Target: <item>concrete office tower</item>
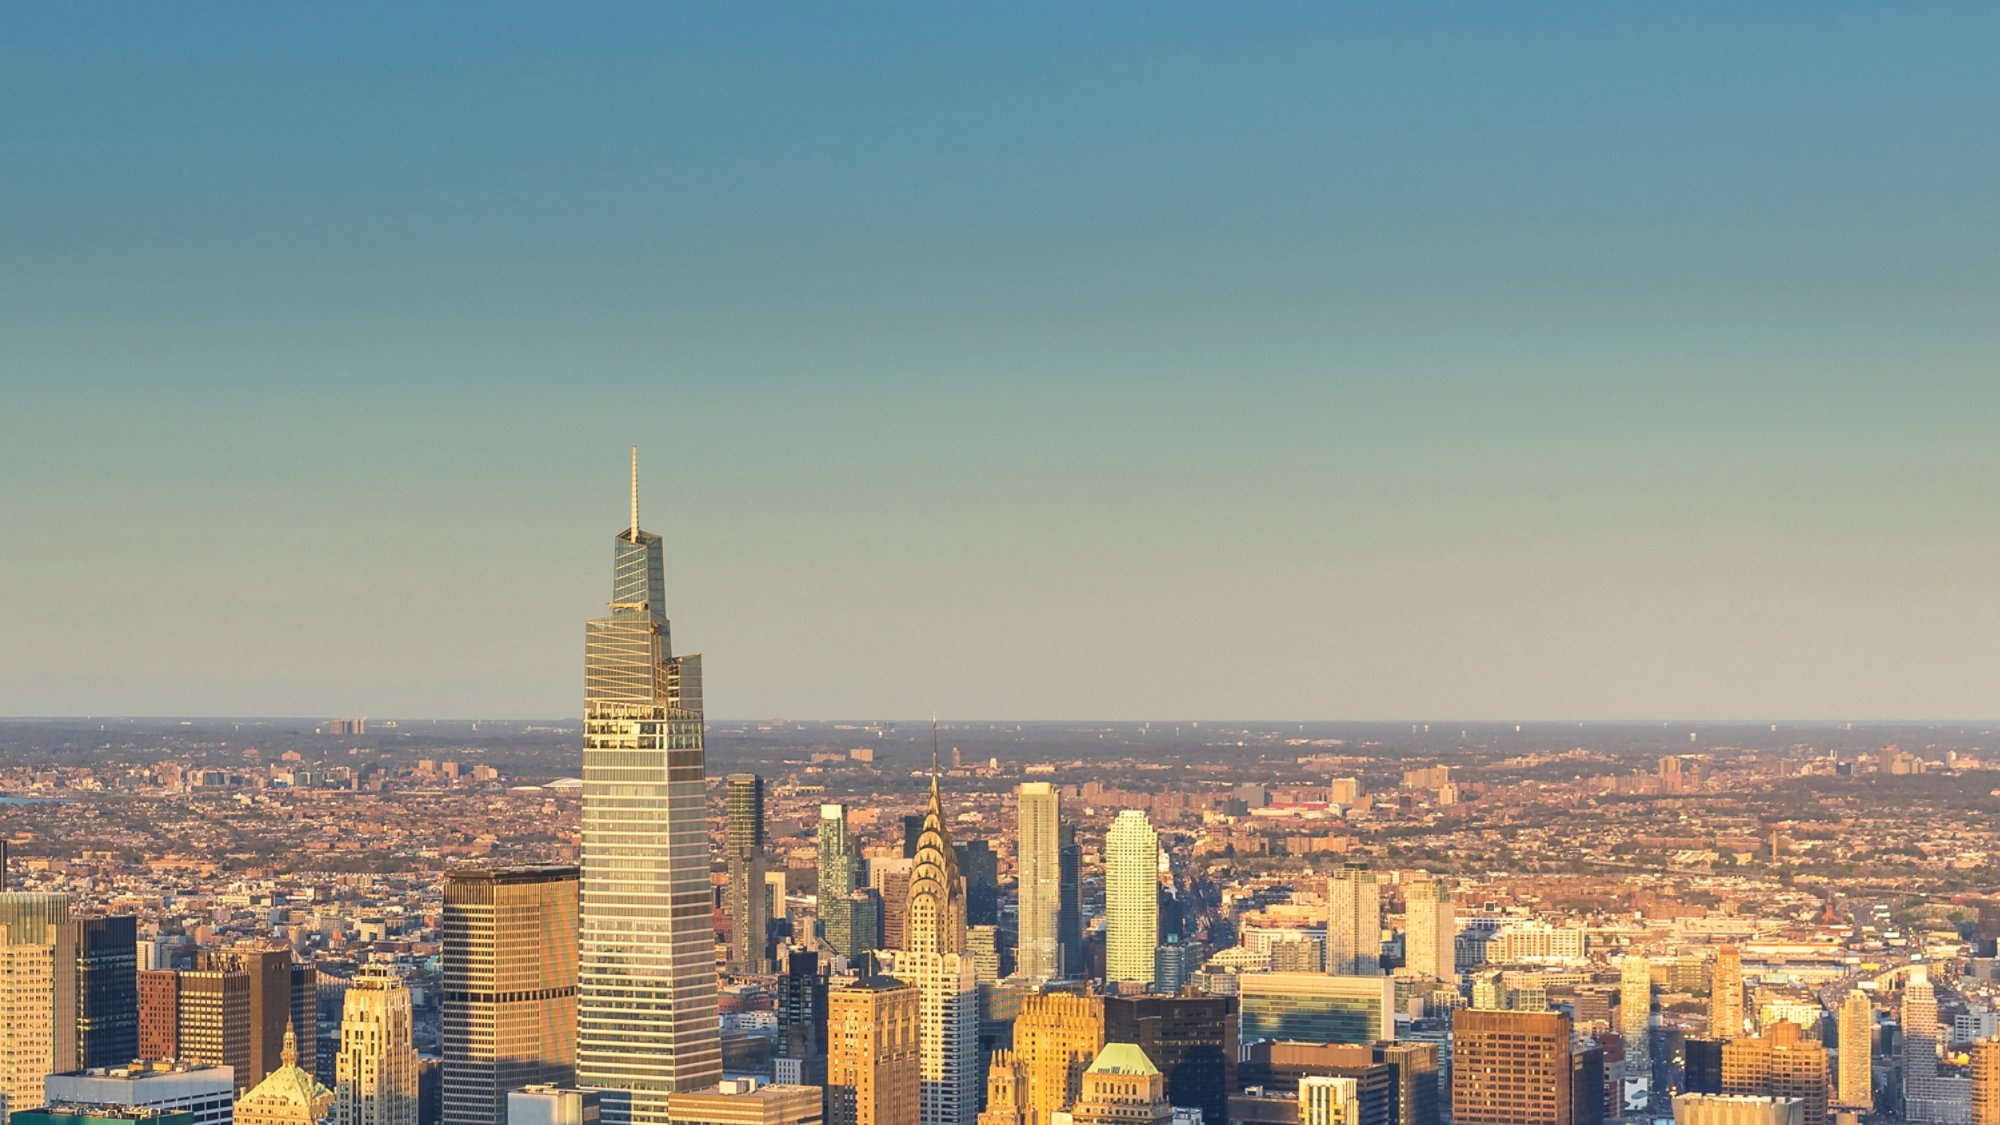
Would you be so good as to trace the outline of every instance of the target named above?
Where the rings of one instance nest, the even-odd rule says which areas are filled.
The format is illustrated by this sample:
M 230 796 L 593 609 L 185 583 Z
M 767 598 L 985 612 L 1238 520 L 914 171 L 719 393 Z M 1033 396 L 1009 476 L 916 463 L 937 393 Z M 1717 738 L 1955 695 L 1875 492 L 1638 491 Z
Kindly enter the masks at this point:
M 823 937 L 827 946 L 840 955 L 850 958 L 875 947 L 867 932 L 874 927 L 857 918 L 854 894 L 859 887 L 861 871 L 859 850 L 848 828 L 845 807 L 838 804 L 822 804 L 817 832 L 817 899 Z
M 1283 1040 L 1317 1043 L 1365 1044 L 1394 1039 L 1394 979 L 1386 976 L 1335 976 L 1319 973 L 1245 972 L 1238 977 L 1242 1043 Z
M 1806 1104 L 1800 1099 L 1695 1093 L 1679 1095 L 1673 1099 L 1673 1118 L 1675 1125 L 1803 1125 Z
M 1013 1054 L 1022 1068 L 1025 1088 L 1022 1110 L 1025 1125 L 1049 1125 L 1055 1113 L 1069 1110 L 1081 1093 L 1082 1074 L 1107 1042 L 1103 999 L 1065 993 L 1034 993 L 1023 997 L 1013 1028 Z
M 4 1029 L 4 1050 L 0 1050 L 0 1114 L 43 1105 L 46 1076 L 76 1069 L 77 930 L 70 914 L 70 899 L 66 894 L 0 893 L 0 1029 Z
M 124 1065 L 49 1076 L 44 1089 L 49 1105 L 86 1105 L 96 1107 L 114 1107 L 121 1111 L 147 1110 L 190 1113 L 193 1125 L 231 1125 L 236 1097 L 233 1076 L 226 1068 L 160 1064 L 133 1066 L 129 1058 Z
M 288 946 L 245 945 L 204 952 L 199 962 L 203 969 L 245 974 L 248 984 L 248 1070 L 237 1074 L 240 1089 L 255 1085 L 280 1066 L 284 1034 L 292 1019 L 291 990 L 291 953 Z
M 1629 1079 L 1636 1077 L 1648 1094 L 1653 1089 L 1650 1045 L 1651 1037 L 1652 985 L 1650 963 L 1644 956 L 1629 952 L 1620 960 L 1620 1002 L 1618 1024 L 1623 1041 L 1625 1060 L 1625 1072 Z
M 1802 1125 L 1827 1125 L 1828 1071 L 1825 1046 L 1802 1038 L 1801 1030 L 1796 1024 L 1780 1021 L 1763 1037 L 1732 1040 L 1722 1047 L 1722 1094 L 1798 1098 L 1806 1104 Z
M 503 1125 L 508 1091 L 531 1085 L 569 1085 L 574 1082 L 576 1054 L 578 868 L 565 865 L 519 865 L 499 867 L 462 867 L 447 871 L 443 892 L 442 942 L 443 1038 L 442 1125 Z
M 665 607 L 662 537 L 640 529 L 635 451 L 630 526 L 615 536 L 611 614 L 586 623 L 577 1072 L 578 1085 L 601 1089 L 605 1125 L 666 1125 L 668 1094 L 713 1086 L 721 1076 L 707 826 L 701 657 L 674 655 Z
M 2000 1125 L 2000 1040 L 1984 1039 L 1971 1044 L 1971 1125 Z
M 1359 1125 L 1361 1106 L 1357 1079 L 1352 1077 L 1306 1076 L 1298 1081 L 1298 1122 L 1302 1125 Z
M 1153 984 L 1158 930 L 1159 855 L 1158 836 L 1144 812 L 1127 809 L 1119 813 L 1108 831 L 1105 864 L 1106 981 L 1143 990 Z
M 725 1080 L 710 1090 L 677 1094 L 672 1098 L 670 1118 L 673 1125 L 821 1125 L 823 1118 L 822 1092 L 819 1088 L 765 1083 L 753 1078 Z
M 726 874 L 725 911 L 730 921 L 729 966 L 738 973 L 765 974 L 772 969 L 768 953 L 769 903 L 765 886 L 768 863 L 765 846 L 764 783 L 759 775 L 739 772 L 727 777 L 724 857 Z
M 905 920 L 906 948 L 894 955 L 895 976 L 917 987 L 921 997 L 921 1125 L 973 1125 L 979 1108 L 980 1082 L 977 1037 L 978 1009 L 975 965 L 968 952 L 965 888 L 945 823 L 936 775 L 916 852 Z
M 1574 1125 L 1571 1020 L 1557 1011 L 1538 1013 L 1460 1009 L 1453 1017 L 1451 1075 L 1451 1099 L 1454 1125 Z
M 296 1029 L 288 1025 L 281 1043 L 281 1065 L 236 1102 L 235 1125 L 319 1125 L 326 1121 L 336 1100 L 335 1092 L 321 1084 L 300 1062 Z
M 1075 1125 L 1166 1125 L 1174 1119 L 1173 1107 L 1167 1096 L 1164 1076 L 1143 1050 L 1133 1043 L 1108 1043 L 1083 1074 L 1081 1094 L 1071 1114 Z
M 137 938 L 136 919 L 131 916 L 94 916 L 77 920 L 78 958 L 76 972 L 77 997 L 76 1012 L 78 1065 L 85 1068 L 119 1067 L 138 1058 Z
M 1873 1109 L 1872 1047 L 1874 1027 L 1874 1009 L 1867 995 L 1858 989 L 1852 989 L 1841 1003 L 1838 1018 L 1838 1054 L 1836 1103 L 1845 1108 L 1866 1111 Z M 2000 1125 L 2000 1119 L 1991 1124 Z
M 1709 1015 L 1710 1019 L 1709 1036 L 1716 1038 L 1735 1038 L 1745 1033 L 1745 997 L 1741 955 L 1735 946 L 1725 945 L 1719 949 L 1712 976 Z
M 1018 937 L 1017 944 L 1017 973 L 1029 982 L 1056 979 L 1065 976 L 1059 930 L 1061 910 L 1061 824 L 1058 792 L 1048 782 L 1025 782 L 1018 790 L 1016 857 Z
M 138 972 L 136 979 L 138 1002 L 138 1046 L 133 1058 L 144 1059 L 172 1059 L 181 1057 L 178 1040 L 179 974 L 169 969 Z
M 332 1125 L 418 1125 L 418 1057 L 412 1042 L 413 1018 L 410 992 L 400 979 L 384 975 L 362 975 L 350 982 L 345 996 L 336 1069 L 335 1101 Z
M 1448 887 L 1440 880 L 1424 877 L 1412 883 L 1405 891 L 1405 966 L 1409 969 L 1446 982 L 1456 982 L 1455 951 L 1456 927 L 1453 901 Z
M 1348 864 L 1332 875 L 1328 883 L 1329 912 L 1326 945 L 1326 972 L 1337 975 L 1371 975 L 1380 973 L 1381 925 L 1380 889 L 1374 873 L 1364 866 Z
M 826 1125 L 909 1125 L 920 1120 L 920 1043 L 921 1001 L 917 988 L 890 978 L 873 976 L 828 992 L 828 1032 Z
M 195 1064 L 229 1066 L 235 1076 L 239 1093 L 256 1084 L 247 1077 L 252 1073 L 251 975 L 245 971 L 214 968 L 179 972 L 177 984 L 177 1057 Z
M 882 949 L 903 949 L 906 944 L 905 916 L 907 911 L 910 884 L 914 869 L 914 859 L 909 857 L 877 857 L 867 860 L 868 885 L 876 894 L 880 907 L 880 923 L 878 939 Z

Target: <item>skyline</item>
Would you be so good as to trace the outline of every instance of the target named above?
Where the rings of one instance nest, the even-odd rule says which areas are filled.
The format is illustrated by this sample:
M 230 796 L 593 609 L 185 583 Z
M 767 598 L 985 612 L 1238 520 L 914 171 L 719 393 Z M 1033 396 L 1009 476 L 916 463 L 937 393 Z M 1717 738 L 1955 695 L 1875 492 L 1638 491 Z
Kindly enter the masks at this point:
M 477 21 L 389 9 L 235 12 L 227 27 L 157 10 L 17 10 L 0 40 L 0 95 L 33 110 L 0 121 L 21 170 L 0 202 L 0 559 L 0 715 L 345 715 L 546 719 L 574 712 L 577 621 L 602 613 L 601 539 L 625 526 L 624 450 L 638 443 L 682 649 L 706 655 L 708 714 L 726 718 L 949 714 L 968 720 L 1939 721 L 2000 717 L 1995 558 L 2000 277 L 1988 59 L 2000 10 L 1692 6 L 1671 11 L 1268 12 L 1255 22 L 1190 8 L 789 14 L 629 9 Z

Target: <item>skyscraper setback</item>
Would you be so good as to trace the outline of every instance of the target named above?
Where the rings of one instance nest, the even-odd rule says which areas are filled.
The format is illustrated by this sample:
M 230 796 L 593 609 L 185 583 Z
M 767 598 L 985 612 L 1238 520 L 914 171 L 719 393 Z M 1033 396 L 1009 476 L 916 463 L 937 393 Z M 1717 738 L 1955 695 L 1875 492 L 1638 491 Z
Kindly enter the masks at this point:
M 586 624 L 577 1068 L 579 1085 L 601 1089 L 605 1125 L 667 1125 L 669 1093 L 710 1087 L 722 1076 L 713 952 L 700 657 L 674 655 L 665 607 L 662 539 L 639 526 L 637 456 L 633 455 L 630 526 L 614 537 L 611 613 Z

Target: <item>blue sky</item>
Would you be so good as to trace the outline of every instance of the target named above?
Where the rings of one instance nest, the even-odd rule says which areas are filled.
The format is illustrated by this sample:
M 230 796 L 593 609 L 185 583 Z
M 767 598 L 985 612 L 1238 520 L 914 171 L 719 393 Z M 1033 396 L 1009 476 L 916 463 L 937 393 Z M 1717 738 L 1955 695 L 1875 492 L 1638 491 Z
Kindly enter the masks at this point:
M 1987 4 L 1106 6 L 21 6 L 0 15 L 0 617 L 0 713 L 562 716 L 579 708 L 581 624 L 607 597 L 610 536 L 623 521 L 626 445 L 641 445 L 648 526 L 666 533 L 676 639 L 706 653 L 711 714 L 730 716 L 1449 718 L 1977 717 L 1998 714 L 2000 307 L 2000 9 Z

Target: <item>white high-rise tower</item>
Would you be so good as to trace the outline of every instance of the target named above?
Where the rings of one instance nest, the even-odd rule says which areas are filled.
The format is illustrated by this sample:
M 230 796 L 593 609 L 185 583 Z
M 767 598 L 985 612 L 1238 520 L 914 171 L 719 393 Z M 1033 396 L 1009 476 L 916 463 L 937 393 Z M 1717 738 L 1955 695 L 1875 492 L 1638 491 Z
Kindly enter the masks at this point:
M 1136 810 L 1121 811 L 1108 831 L 1105 862 L 1106 980 L 1149 988 L 1154 980 L 1158 928 L 1159 849 L 1157 833 L 1143 812 Z
M 712 1086 L 722 1077 L 711 908 L 700 656 L 673 656 L 665 605 L 662 537 L 639 529 L 636 450 L 630 528 L 615 535 L 611 614 L 586 623 L 577 1072 L 579 1086 L 601 1089 L 604 1125 L 668 1125 L 667 1095 Z
M 1339 975 L 1375 975 L 1380 973 L 1381 928 L 1380 889 L 1374 873 L 1365 867 L 1349 864 L 1333 874 L 1328 881 L 1329 912 L 1326 945 L 1326 972 Z

